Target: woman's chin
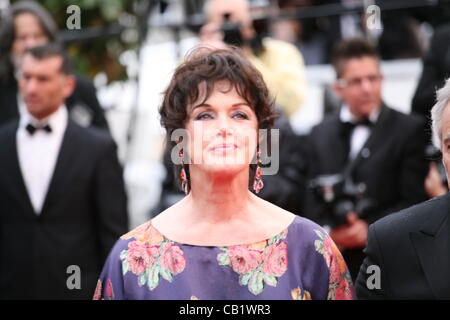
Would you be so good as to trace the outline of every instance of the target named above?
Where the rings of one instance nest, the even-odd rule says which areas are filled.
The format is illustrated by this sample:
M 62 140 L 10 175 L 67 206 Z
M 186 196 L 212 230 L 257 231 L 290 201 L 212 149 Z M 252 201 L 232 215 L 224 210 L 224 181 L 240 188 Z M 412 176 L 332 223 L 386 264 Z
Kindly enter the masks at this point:
M 208 173 L 209 174 L 216 174 L 224 176 L 233 176 L 238 174 L 244 170 L 248 170 L 249 166 L 248 164 L 238 163 L 229 162 L 229 163 L 225 162 L 223 163 L 213 163 L 205 164 L 201 165 L 201 170 Z

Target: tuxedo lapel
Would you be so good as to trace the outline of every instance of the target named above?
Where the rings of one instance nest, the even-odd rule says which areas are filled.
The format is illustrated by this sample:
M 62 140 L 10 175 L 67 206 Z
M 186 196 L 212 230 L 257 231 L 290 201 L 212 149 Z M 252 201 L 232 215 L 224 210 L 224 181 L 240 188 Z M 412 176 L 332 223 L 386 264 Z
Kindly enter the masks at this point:
M 329 127 L 329 132 L 330 136 L 335 138 L 327 140 L 331 143 L 325 147 L 325 152 L 334 156 L 330 157 L 326 157 L 335 164 L 337 159 L 341 161 L 336 164 L 338 164 L 338 168 L 342 168 L 347 163 L 350 143 L 350 137 L 347 131 L 348 129 L 343 126 L 343 124 L 339 118 L 339 114 L 334 116 L 336 117 Z
M 4 167 L 1 169 L 5 171 L 4 178 L 6 181 L 6 185 L 10 186 L 9 191 L 17 198 L 18 202 L 23 206 L 24 212 L 30 213 L 31 215 L 36 216 L 24 181 L 19 162 L 17 147 L 17 140 L 16 136 L 18 128 L 18 122 L 11 126 L 8 132 L 9 136 L 6 140 L 6 145 L 2 147 L 4 147 L 4 151 L 5 157 L 2 162 Z
M 45 215 L 49 208 L 52 203 L 58 199 L 56 195 L 58 190 L 62 190 L 66 187 L 67 176 L 71 171 L 67 169 L 71 167 L 71 163 L 76 155 L 75 152 L 76 148 L 73 147 L 75 142 L 76 132 L 76 127 L 72 121 L 68 119 L 68 124 L 61 145 L 54 171 L 49 186 L 42 210 L 41 215 Z
M 410 234 L 410 238 L 415 249 L 427 280 L 433 293 L 437 299 L 450 299 L 450 228 L 449 207 L 448 203 L 450 198 L 447 196 L 444 203 L 441 207 L 438 212 L 431 216 L 420 232 L 415 232 Z M 426 214 L 431 214 L 434 212 L 423 212 Z

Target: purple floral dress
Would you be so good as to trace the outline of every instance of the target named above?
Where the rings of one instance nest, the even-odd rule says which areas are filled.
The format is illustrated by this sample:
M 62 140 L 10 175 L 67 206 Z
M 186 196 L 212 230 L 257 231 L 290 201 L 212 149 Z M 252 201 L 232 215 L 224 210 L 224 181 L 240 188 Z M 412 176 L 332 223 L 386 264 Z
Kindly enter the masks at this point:
M 253 299 L 275 300 L 280 299 L 308 300 L 313 299 L 353 299 L 354 293 L 350 275 L 344 260 L 334 243 L 323 229 L 309 220 L 296 216 L 292 223 L 284 231 L 269 239 L 256 243 L 223 247 L 190 245 L 171 241 L 156 230 L 149 221 L 121 237 L 110 253 L 99 279 L 94 295 L 94 299 L 193 299 L 217 300 L 234 299 L 238 300 Z

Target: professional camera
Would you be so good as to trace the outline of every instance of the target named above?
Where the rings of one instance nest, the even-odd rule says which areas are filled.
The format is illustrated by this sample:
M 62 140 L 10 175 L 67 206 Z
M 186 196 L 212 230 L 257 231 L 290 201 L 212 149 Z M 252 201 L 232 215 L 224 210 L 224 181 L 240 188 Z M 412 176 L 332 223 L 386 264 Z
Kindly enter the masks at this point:
M 227 44 L 234 46 L 240 47 L 244 44 L 244 40 L 241 33 L 241 24 L 239 23 L 235 23 L 230 20 L 232 14 L 228 13 L 224 13 L 226 14 L 223 14 L 224 19 L 224 23 L 222 24 L 221 31 L 223 32 L 224 36 L 223 41 Z
M 224 21 L 220 29 L 224 35 L 223 41 L 227 44 L 233 46 L 239 47 L 248 46 L 256 57 L 260 56 L 264 51 L 263 39 L 267 34 L 267 19 L 253 20 L 252 23 L 255 33 L 253 37 L 249 39 L 244 39 L 242 35 L 242 23 L 231 22 L 231 13 L 223 13 Z
M 366 194 L 367 188 L 365 183 L 354 183 L 350 178 L 346 178 L 343 174 L 334 174 L 330 175 L 321 175 L 310 181 L 310 185 L 309 185 L 318 201 L 325 206 L 325 210 L 331 221 L 333 229 L 334 228 L 347 223 L 347 214 L 350 212 L 355 212 L 361 217 L 365 215 L 368 211 L 374 207 L 374 201 L 368 198 Z

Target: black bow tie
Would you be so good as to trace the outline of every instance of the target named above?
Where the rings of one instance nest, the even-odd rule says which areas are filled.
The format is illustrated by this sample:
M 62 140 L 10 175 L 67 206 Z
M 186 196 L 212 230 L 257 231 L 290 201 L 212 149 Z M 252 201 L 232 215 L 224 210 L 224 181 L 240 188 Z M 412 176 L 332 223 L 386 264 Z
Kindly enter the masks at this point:
M 346 136 L 347 136 L 352 132 L 355 127 L 359 125 L 363 125 L 369 127 L 369 128 L 373 126 L 373 124 L 368 118 L 364 118 L 355 122 L 342 122 L 341 120 L 341 133 Z
M 354 123 L 355 126 L 362 125 L 369 126 L 369 127 L 373 125 L 373 124 L 368 118 L 364 118 Z
M 31 124 L 28 124 L 26 127 L 26 129 L 30 135 L 33 135 L 36 131 L 41 130 L 43 130 L 48 133 L 52 132 L 52 131 L 51 127 L 47 124 L 43 126 L 35 126 Z

